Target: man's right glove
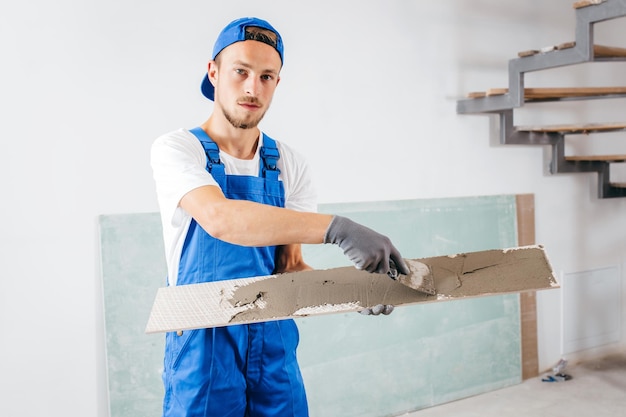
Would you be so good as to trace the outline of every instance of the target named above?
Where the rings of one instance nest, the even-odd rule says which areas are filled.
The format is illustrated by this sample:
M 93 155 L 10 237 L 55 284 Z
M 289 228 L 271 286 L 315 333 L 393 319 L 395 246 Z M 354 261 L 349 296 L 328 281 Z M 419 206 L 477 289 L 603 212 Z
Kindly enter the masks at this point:
M 337 244 L 343 251 L 346 256 L 355 264 L 356 268 L 371 272 L 387 274 L 391 272 L 390 260 L 394 263 L 398 273 L 409 275 L 409 270 L 398 250 L 394 247 L 389 238 L 371 229 L 357 223 L 345 217 L 339 216 L 334 216 L 329 225 L 324 238 L 324 243 Z
M 374 315 L 376 316 L 381 314 L 382 313 L 384 315 L 388 315 L 392 313 L 395 307 L 392 305 L 387 305 L 379 304 L 369 308 L 365 308 L 359 311 L 360 314 L 365 315 Z

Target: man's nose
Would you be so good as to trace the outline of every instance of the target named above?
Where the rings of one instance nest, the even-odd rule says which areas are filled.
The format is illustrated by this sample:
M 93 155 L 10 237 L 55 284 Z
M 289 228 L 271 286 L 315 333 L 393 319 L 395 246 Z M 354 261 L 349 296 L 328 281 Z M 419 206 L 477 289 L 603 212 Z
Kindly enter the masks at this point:
M 245 82 L 244 86 L 245 92 L 245 94 L 250 95 L 254 97 L 256 97 L 258 93 L 259 83 L 261 81 L 254 77 L 248 77 Z

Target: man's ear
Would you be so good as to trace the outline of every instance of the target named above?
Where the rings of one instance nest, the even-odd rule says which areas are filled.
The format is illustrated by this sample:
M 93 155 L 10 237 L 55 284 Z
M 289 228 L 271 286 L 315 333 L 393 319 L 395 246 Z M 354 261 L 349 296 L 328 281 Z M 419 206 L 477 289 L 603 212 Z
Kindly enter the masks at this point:
M 215 61 L 214 62 L 213 60 L 208 62 L 207 72 L 209 81 L 210 81 L 213 86 L 215 87 L 216 82 L 218 74 L 218 68 Z
M 281 79 L 279 75 L 277 78 L 276 86 L 278 86 L 279 83 Z

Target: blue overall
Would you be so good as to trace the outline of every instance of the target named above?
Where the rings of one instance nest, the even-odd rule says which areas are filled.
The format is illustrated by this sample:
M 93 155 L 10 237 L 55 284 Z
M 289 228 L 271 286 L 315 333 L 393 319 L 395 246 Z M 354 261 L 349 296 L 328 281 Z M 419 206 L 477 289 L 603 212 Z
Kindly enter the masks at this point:
M 163 378 L 165 390 L 163 413 L 164 417 L 293 416 L 308 416 L 308 407 L 302 379 L 296 357 L 296 350 L 299 339 L 298 330 L 293 320 L 268 322 L 188 331 L 181 333 L 171 332 L 166 335 L 166 341 Z M 276 247 L 246 247 L 230 244 L 211 237 L 192 219 L 182 251 L 177 284 L 181 285 L 271 274 L 274 269 Z M 218 183 L 227 198 L 248 200 L 284 208 L 284 191 L 282 182 L 278 180 L 279 171 L 276 164 L 280 156 L 275 143 L 270 137 L 264 136 L 258 177 L 226 175 L 219 157 L 219 148 L 201 128 L 190 130 L 201 142 L 207 154 L 207 169 Z

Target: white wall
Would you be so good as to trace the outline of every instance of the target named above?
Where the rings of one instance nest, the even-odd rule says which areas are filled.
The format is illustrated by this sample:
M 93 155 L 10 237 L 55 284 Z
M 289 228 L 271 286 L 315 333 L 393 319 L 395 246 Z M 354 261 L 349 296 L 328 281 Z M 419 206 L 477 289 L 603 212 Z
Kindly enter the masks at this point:
M 393 0 L 291 2 L 287 0 L 264 2 L 245 0 L 234 2 L 140 0 L 122 1 L 35 0 L 28 2 L 4 2 L 0 7 L 0 41 L 2 60 L 0 83 L 1 125 L 5 140 L 0 155 L 0 173 L 5 197 L 0 205 L 3 279 L 0 294 L 0 416 L 107 416 L 107 407 L 101 281 L 99 276 L 96 219 L 99 214 L 157 211 L 148 157 L 150 144 L 156 136 L 179 127 L 191 127 L 205 120 L 212 106 L 199 94 L 199 83 L 215 37 L 226 22 L 246 14 L 267 18 L 281 31 L 286 43 L 285 65 L 274 103 L 262 126 L 270 135 L 290 143 L 307 155 L 315 169 L 321 203 L 523 193 L 536 194 L 537 242 L 544 244 L 558 274 L 617 265 L 623 270 L 625 258 L 626 199 L 596 200 L 594 174 L 546 176 L 543 147 L 496 146 L 493 138 L 498 124 L 487 116 L 458 116 L 455 101 L 468 92 L 507 85 L 507 61 L 521 51 L 574 40 L 573 0 L 544 1 L 460 0 L 417 1 Z M 545 370 L 561 357 L 560 290 L 539 294 L 540 367 Z M 579 83 L 624 85 L 622 63 L 613 67 L 570 69 L 526 78 L 538 86 L 555 80 L 565 86 Z M 573 122 L 593 114 L 620 122 L 619 99 L 607 110 L 567 105 L 519 113 L 525 123 Z M 613 25 L 602 34 L 609 44 L 620 45 L 620 26 Z M 591 353 L 599 354 L 616 347 L 608 346 Z

